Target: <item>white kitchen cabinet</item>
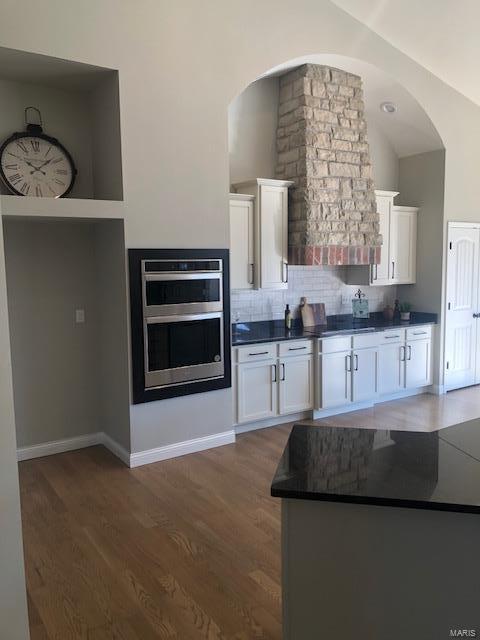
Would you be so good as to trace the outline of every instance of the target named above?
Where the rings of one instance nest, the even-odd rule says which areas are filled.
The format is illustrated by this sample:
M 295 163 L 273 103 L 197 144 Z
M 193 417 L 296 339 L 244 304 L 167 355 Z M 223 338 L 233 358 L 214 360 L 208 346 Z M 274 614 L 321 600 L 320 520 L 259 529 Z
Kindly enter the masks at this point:
M 351 374 L 351 351 L 342 351 L 333 353 L 325 353 L 320 355 L 319 377 L 320 391 L 319 405 L 323 409 L 338 407 L 351 402 L 351 387 L 352 383 Z
M 404 370 L 404 361 L 405 345 L 400 342 L 382 344 L 379 349 L 378 364 L 378 388 L 379 394 L 392 394 L 403 390 L 405 373 Z
M 230 220 L 230 285 L 232 290 L 245 289 L 252 289 L 254 285 L 254 208 L 255 204 L 253 195 L 243 194 L 230 194 L 229 206 Z
M 313 376 L 313 356 L 309 354 L 306 355 L 286 357 L 279 360 L 279 411 L 280 415 L 286 415 L 297 412 L 308 410 L 313 408 L 314 385 Z
M 362 349 L 353 351 L 352 358 L 352 402 L 363 402 L 372 398 L 377 394 L 377 381 L 378 351 L 377 347 L 368 349 Z
M 255 284 L 256 288 L 275 289 L 288 289 L 288 188 L 294 184 L 290 181 L 263 179 L 259 178 L 254 180 L 233 185 L 236 191 L 255 196 L 254 254 L 255 272 Z
M 390 279 L 393 284 L 406 284 L 415 283 L 416 279 L 416 250 L 417 228 L 417 219 L 418 209 L 413 207 L 393 206 L 391 211 L 390 228 L 390 246 L 389 250 L 390 258 Z
M 275 360 L 255 361 L 242 363 L 237 366 L 237 406 L 239 423 L 265 419 L 277 415 L 278 373 L 278 367 Z
M 426 386 L 431 384 L 432 369 L 431 364 L 431 339 L 426 339 L 422 340 L 416 340 L 407 342 L 406 346 L 405 361 L 405 388 L 408 389 Z
M 266 343 L 237 348 L 233 360 L 235 364 L 234 378 L 236 389 L 237 422 L 241 424 L 283 415 L 305 411 L 312 409 L 314 402 L 314 358 L 312 354 L 312 340 L 303 340 L 274 343 Z
M 349 266 L 347 273 L 347 284 L 379 286 L 416 283 L 417 226 L 418 208 L 393 205 L 393 201 L 398 192 L 380 191 L 376 190 L 376 195 L 379 218 L 379 231 L 382 236 L 381 260 L 378 265 L 362 266 Z

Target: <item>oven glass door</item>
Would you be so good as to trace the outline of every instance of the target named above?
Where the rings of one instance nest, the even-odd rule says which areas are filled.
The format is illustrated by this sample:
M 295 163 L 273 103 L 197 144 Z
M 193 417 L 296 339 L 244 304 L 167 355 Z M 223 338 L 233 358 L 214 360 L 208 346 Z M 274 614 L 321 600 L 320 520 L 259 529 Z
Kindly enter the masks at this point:
M 146 388 L 179 384 L 224 376 L 223 339 L 223 313 L 208 313 L 205 314 L 148 318 L 145 324 L 145 380 Z
M 144 311 L 146 317 L 153 317 L 162 315 L 203 313 L 222 310 L 222 273 L 199 273 L 177 274 L 161 273 L 163 274 L 144 274 Z

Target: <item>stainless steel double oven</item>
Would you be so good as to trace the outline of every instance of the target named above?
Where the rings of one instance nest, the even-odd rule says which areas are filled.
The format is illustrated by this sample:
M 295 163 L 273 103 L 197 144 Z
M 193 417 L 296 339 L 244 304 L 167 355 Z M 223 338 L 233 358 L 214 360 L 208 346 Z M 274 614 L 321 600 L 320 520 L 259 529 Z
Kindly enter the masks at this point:
M 230 382 L 229 335 L 226 343 L 229 324 L 228 311 L 228 252 L 216 250 L 177 251 L 169 250 L 145 250 L 144 255 L 139 255 L 139 250 L 131 250 L 130 255 L 132 314 L 132 339 L 134 370 L 134 383 L 139 376 L 135 374 L 135 362 L 139 362 L 139 354 L 134 351 L 140 347 L 133 333 L 138 323 L 138 307 L 132 307 L 141 302 L 141 313 L 143 376 L 142 387 L 138 394 L 134 393 L 138 401 L 167 397 L 227 386 Z M 132 277 L 140 280 L 140 292 L 136 292 Z

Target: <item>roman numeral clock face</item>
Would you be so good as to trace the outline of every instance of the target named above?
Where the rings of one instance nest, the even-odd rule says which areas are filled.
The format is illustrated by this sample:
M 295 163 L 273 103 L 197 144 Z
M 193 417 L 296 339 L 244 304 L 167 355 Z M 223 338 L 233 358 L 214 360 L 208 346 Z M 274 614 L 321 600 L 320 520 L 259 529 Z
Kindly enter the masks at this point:
M 25 136 L 6 143 L 3 149 L 0 161 L 3 179 L 14 193 L 25 196 L 58 198 L 62 196 L 71 188 L 74 177 L 73 169 L 69 157 L 62 148 L 44 138 L 33 136 Z

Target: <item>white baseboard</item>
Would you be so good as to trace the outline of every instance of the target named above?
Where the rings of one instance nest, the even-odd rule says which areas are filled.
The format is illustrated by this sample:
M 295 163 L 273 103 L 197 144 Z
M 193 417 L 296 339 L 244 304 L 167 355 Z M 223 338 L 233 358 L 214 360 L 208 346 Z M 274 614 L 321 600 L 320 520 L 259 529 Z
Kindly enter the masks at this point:
M 445 386 L 446 385 L 439 385 L 435 384 L 431 386 L 429 393 L 433 394 L 434 395 L 442 395 L 446 394 L 447 390 Z
M 279 416 L 265 420 L 257 421 L 245 424 L 235 424 L 234 429 L 236 434 L 240 434 L 260 429 L 267 428 L 300 420 L 311 419 L 312 411 L 306 411 L 283 416 Z
M 104 432 L 100 435 L 102 435 L 102 439 L 101 443 L 113 454 L 122 461 L 125 465 L 130 466 L 130 453 L 126 449 Z
M 17 460 L 19 461 L 37 458 L 88 447 L 100 444 L 103 444 L 103 438 L 104 434 L 100 432 L 75 437 L 47 442 L 35 445 L 17 448 Z
M 376 399 L 363 402 L 352 403 L 348 405 L 343 405 L 339 407 L 334 407 L 327 409 L 315 409 L 313 412 L 313 420 L 327 418 L 325 417 L 330 417 L 363 409 L 372 408 L 378 400 Z
M 193 439 L 131 454 L 129 460 L 131 468 L 193 453 L 216 447 L 234 443 L 235 441 L 235 431 L 232 429 L 227 431 L 211 435 Z
M 130 454 L 126 449 L 104 432 L 99 432 L 76 437 L 53 441 L 17 449 L 17 460 L 20 461 L 57 454 L 100 444 L 104 446 L 123 462 L 131 468 L 180 456 L 236 442 L 234 429 L 224 432 L 157 448 Z

